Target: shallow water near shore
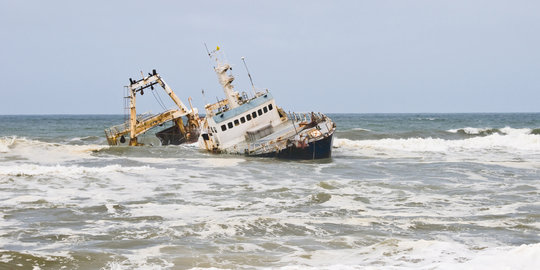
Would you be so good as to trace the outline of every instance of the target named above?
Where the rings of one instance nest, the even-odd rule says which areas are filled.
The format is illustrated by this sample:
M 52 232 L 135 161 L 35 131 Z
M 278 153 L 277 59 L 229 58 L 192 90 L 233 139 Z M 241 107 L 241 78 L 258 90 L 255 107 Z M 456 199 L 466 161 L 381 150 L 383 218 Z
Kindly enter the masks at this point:
M 141 147 L 108 147 L 102 129 L 124 121 L 121 115 L 82 115 L 0 116 L 0 269 L 181 269 L 202 268 L 367 269 L 540 269 L 540 114 L 515 114 L 328 114 L 337 124 L 332 159 L 311 161 L 292 161 L 231 155 L 219 155 L 202 152 L 196 145 L 162 146 L 150 134 L 144 138 L 148 144 Z

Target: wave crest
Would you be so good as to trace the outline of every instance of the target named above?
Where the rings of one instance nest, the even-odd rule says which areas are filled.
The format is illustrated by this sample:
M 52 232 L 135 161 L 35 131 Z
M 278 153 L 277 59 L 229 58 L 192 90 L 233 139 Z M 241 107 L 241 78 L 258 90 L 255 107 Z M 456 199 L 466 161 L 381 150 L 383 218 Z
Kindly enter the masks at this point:
M 99 175 L 103 174 L 107 175 L 112 173 L 119 172 L 123 173 L 136 171 L 137 172 L 145 172 L 152 168 L 148 166 L 132 167 L 124 167 L 116 164 L 114 165 L 109 165 L 102 167 L 86 167 L 74 165 L 72 166 L 65 166 L 59 165 L 51 166 L 28 164 L 22 164 L 20 165 L 0 166 L 0 175 L 13 176 L 32 176 L 49 175 L 66 177 L 71 178 L 80 178 L 89 175 Z
M 372 132 L 372 130 L 363 128 L 356 127 L 358 128 L 354 128 L 351 130 L 355 131 L 370 132 Z
M 39 162 L 48 163 L 55 163 L 68 160 L 77 160 L 81 158 L 89 158 L 93 152 L 109 148 L 109 146 L 105 145 L 90 144 L 84 145 L 79 145 L 63 144 L 46 142 L 24 138 L 13 136 L 15 137 L 4 137 L 0 138 L 0 153 L 8 153 L 8 156 L 13 156 Z
M 449 140 L 437 138 L 414 138 L 367 140 L 353 140 L 336 138 L 334 142 L 334 147 L 346 150 L 371 150 L 375 149 L 382 150 L 392 150 L 410 152 L 460 152 L 467 151 L 490 150 L 506 151 L 511 152 L 516 150 L 529 151 L 540 151 L 540 136 L 531 134 L 530 131 L 520 130 L 518 132 L 514 129 L 509 132 L 502 129 L 501 131 L 509 135 L 504 135 L 497 133 L 480 137 L 476 137 L 458 140 Z
M 508 127 L 500 128 L 492 128 L 488 127 L 484 128 L 466 127 L 465 128 L 453 129 L 447 130 L 447 132 L 460 134 L 465 135 L 476 135 L 485 136 L 495 134 L 507 135 L 518 134 L 535 134 L 535 130 L 527 128 L 519 128 L 521 129 Z
M 0 138 L 0 153 L 6 153 L 10 151 L 10 146 L 12 146 L 15 142 L 16 138 L 15 136 L 13 137 L 4 137 Z
M 480 135 L 484 136 L 494 134 L 503 134 L 499 129 L 495 128 L 480 128 L 466 127 L 464 128 L 447 130 L 447 132 L 460 134 L 465 135 Z

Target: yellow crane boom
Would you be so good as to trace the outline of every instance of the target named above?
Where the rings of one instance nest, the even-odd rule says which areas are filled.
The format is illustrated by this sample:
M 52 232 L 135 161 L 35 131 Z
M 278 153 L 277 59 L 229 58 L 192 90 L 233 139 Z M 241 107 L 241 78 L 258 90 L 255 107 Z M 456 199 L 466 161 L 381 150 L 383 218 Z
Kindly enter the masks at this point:
M 155 126 L 171 121 L 173 121 L 178 128 L 180 133 L 184 136 L 193 139 L 198 136 L 199 120 L 197 109 L 188 109 L 178 97 L 154 69 L 152 73 L 136 81 L 130 78 L 130 85 L 128 86 L 130 95 L 130 109 L 129 122 L 108 128 L 105 132 L 109 145 L 118 145 L 118 140 L 123 141 L 125 135 L 129 134 L 130 138 L 129 145 L 132 146 L 140 145 L 137 141 L 137 137 Z M 144 94 L 144 89 L 149 88 L 153 89 L 156 84 L 160 85 L 178 107 L 178 109 L 168 110 L 162 113 L 142 119 L 137 117 L 136 104 L 136 97 L 137 93 Z M 188 120 L 187 126 L 183 126 L 182 116 L 186 116 Z M 192 135 L 196 132 L 197 136 L 185 136 Z

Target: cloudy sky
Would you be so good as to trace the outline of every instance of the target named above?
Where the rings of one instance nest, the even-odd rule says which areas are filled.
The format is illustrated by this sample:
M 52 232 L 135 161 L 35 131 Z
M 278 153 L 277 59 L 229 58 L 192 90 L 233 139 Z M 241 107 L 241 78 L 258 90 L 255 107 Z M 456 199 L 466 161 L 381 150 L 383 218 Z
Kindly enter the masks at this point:
M 374 113 L 447 112 L 540 112 L 540 1 L 474 1 L 468 0 L 428 1 L 386 0 L 368 1 L 69 1 L 22 1 L 0 0 L 0 73 L 3 79 L 0 88 L 0 114 L 122 114 L 124 90 L 129 78 L 140 78 L 140 70 L 146 73 L 155 68 L 182 99 L 193 98 L 193 104 L 202 110 L 204 105 L 224 96 L 204 47 L 205 42 L 212 48 L 219 44 L 232 66 L 237 90 L 250 92 L 250 83 L 240 58 L 244 55 L 257 88 L 271 90 L 278 104 L 288 111 L 304 111 Z M 150 93 L 139 99 L 142 111 L 158 112 L 162 110 Z

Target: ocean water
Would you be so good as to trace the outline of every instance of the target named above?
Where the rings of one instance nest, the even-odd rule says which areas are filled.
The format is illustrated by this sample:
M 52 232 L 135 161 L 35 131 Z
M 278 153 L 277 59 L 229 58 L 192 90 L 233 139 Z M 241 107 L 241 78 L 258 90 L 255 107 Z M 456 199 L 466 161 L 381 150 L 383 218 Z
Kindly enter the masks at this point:
M 0 116 L 0 269 L 245 269 L 540 269 L 540 114 L 330 114 L 337 124 L 332 159 L 316 161 L 295 161 L 212 154 L 200 151 L 195 145 L 159 146 L 149 134 L 147 147 L 108 147 L 102 129 L 123 121 L 123 116 L 86 115 L 36 116 Z

